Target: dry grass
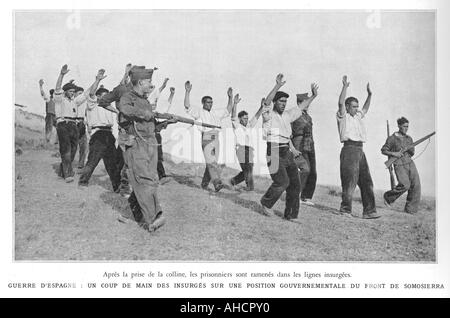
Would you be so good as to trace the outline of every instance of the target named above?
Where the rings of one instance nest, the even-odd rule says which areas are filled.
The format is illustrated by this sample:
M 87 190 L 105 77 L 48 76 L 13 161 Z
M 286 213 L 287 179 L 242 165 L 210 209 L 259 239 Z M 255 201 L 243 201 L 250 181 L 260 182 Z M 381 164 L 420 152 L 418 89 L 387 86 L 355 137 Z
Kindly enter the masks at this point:
M 76 184 L 66 184 L 56 176 L 53 167 L 60 161 L 47 150 L 25 150 L 23 155 L 16 157 L 16 178 L 15 259 L 20 260 L 147 260 L 248 261 L 435 261 L 435 218 L 434 199 L 426 198 L 422 203 L 420 212 L 415 217 L 401 212 L 404 198 L 394 205 L 394 210 L 385 210 L 380 195 L 377 191 L 377 208 L 382 218 L 375 220 L 364 220 L 360 218 L 349 218 L 336 214 L 340 202 L 339 187 L 318 186 L 314 199 L 317 203 L 316 207 L 302 206 L 298 223 L 286 221 L 278 217 L 268 217 L 261 215 L 258 202 L 271 182 L 268 178 L 256 177 L 256 192 L 224 190 L 216 194 L 199 188 L 204 165 L 184 163 L 175 164 L 167 159 L 165 164 L 167 172 L 176 180 L 160 187 L 159 194 L 168 223 L 156 233 L 149 234 L 141 229 L 133 222 L 125 224 L 116 221 L 119 213 L 130 214 L 126 199 L 111 192 L 110 184 L 103 167 L 99 166 L 94 174 L 88 189 L 79 189 Z M 277 213 L 282 214 L 284 203 L 284 197 L 274 206 Z M 228 178 L 234 175 L 237 171 L 224 167 L 223 177 Z M 355 202 L 353 214 L 360 217 L 362 212 L 360 203 Z

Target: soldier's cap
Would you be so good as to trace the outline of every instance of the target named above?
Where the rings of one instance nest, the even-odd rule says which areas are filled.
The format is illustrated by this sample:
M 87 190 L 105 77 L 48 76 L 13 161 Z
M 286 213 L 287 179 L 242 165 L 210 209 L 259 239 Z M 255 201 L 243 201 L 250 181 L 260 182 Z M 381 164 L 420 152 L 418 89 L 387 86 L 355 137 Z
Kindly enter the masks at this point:
M 99 96 L 100 95 L 104 93 L 109 93 L 109 90 L 103 87 L 105 86 L 101 85 L 99 89 L 98 88 L 95 94 Z
M 303 93 L 301 94 L 296 94 L 297 98 L 297 102 L 300 103 L 309 98 L 308 93 Z
M 72 89 L 75 90 L 77 89 L 77 87 L 74 83 L 73 85 L 73 81 L 71 81 L 67 83 L 62 87 L 63 91 L 67 91 Z
M 137 69 L 133 71 L 132 72 L 130 76 L 132 81 L 136 80 L 151 79 L 152 79 L 153 69 Z
M 145 69 L 145 66 L 143 66 L 133 65 L 128 74 L 130 77 L 132 73 L 132 72 L 140 69 Z
M 277 91 L 273 99 L 273 103 L 274 102 L 281 98 L 285 98 L 283 97 L 287 98 L 290 97 L 288 96 L 290 95 L 282 91 Z

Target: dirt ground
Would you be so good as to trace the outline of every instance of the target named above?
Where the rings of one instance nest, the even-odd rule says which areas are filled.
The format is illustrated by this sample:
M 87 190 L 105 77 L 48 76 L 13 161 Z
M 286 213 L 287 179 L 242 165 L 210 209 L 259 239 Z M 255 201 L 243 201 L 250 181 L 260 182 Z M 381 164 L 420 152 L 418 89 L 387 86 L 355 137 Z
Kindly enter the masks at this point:
M 200 189 L 200 182 L 204 167 L 200 164 L 174 163 L 167 159 L 165 165 L 168 173 L 174 180 L 160 187 L 159 194 L 167 221 L 166 225 L 154 233 L 148 233 L 137 226 L 134 222 L 122 223 L 117 220 L 119 213 L 129 213 L 128 200 L 112 192 L 110 182 L 102 165 L 97 166 L 88 188 L 78 188 L 77 183 L 78 175 L 74 183 L 67 184 L 57 176 L 55 170 L 61 160 L 54 156 L 56 149 L 24 149 L 22 154 L 16 154 L 15 167 L 15 260 L 124 260 L 233 261 L 338 261 L 435 262 L 435 198 L 423 198 L 418 215 L 403 214 L 404 198 L 396 202 L 392 210 L 386 209 L 382 202 L 382 192 L 377 191 L 377 208 L 382 217 L 375 220 L 365 220 L 361 218 L 362 210 L 358 190 L 355 192 L 354 213 L 357 217 L 347 217 L 335 214 L 340 204 L 340 187 L 318 186 L 314 199 L 316 207 L 301 205 L 298 223 L 286 221 L 277 216 L 268 217 L 261 214 L 258 205 L 259 200 L 270 184 L 270 179 L 260 177 L 256 178 L 256 192 L 223 190 L 217 194 Z M 275 206 L 276 213 L 281 214 L 285 205 L 284 197 Z M 225 167 L 222 175 L 228 179 L 237 171 Z

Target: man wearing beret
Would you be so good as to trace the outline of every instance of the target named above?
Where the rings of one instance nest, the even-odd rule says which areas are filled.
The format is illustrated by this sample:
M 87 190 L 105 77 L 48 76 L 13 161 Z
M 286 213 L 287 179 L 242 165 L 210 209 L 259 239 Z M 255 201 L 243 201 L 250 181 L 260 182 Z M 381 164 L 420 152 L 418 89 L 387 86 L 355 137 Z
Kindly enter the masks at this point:
M 219 142 L 219 130 L 214 128 L 210 128 L 198 126 L 198 128 L 202 134 L 202 148 L 205 159 L 206 166 L 201 184 L 202 189 L 207 189 L 210 182 L 212 182 L 216 192 L 220 191 L 224 186 L 220 174 L 220 170 L 218 164 L 219 151 L 220 147 Z M 230 115 L 233 105 L 233 93 L 232 88 L 229 88 L 227 92 L 228 96 L 228 104 L 226 109 L 212 110 L 213 100 L 211 96 L 204 96 L 201 101 L 202 103 L 202 109 L 191 107 L 190 102 L 190 92 L 192 88 L 192 85 L 188 80 L 185 84 L 185 95 L 184 104 L 186 112 L 192 117 L 197 120 L 198 119 L 204 123 L 217 126 L 221 126 L 221 121 Z
M 300 179 L 297 167 L 294 160 L 294 155 L 290 150 L 289 144 L 292 133 L 291 123 L 300 117 L 302 113 L 302 108 L 298 106 L 285 111 L 288 94 L 278 90 L 285 84 L 282 74 L 278 74 L 276 78 L 276 85 L 269 94 L 266 99 L 265 106 L 263 113 L 263 126 L 264 138 L 267 142 L 267 162 L 270 174 L 273 182 L 260 201 L 266 215 L 274 214 L 271 210 L 273 206 L 278 200 L 284 191 L 286 191 L 286 205 L 284 213 L 285 220 L 294 220 L 298 218 L 299 208 Z M 273 101 L 273 108 L 269 109 L 271 101 Z
M 347 76 L 343 76 L 343 85 L 338 104 L 337 121 L 338 129 L 340 140 L 343 145 L 340 155 L 340 172 L 342 188 L 342 200 L 340 210 L 341 214 L 347 216 L 351 216 L 352 208 L 352 201 L 353 193 L 357 184 L 361 191 L 361 196 L 363 207 L 363 219 L 373 219 L 381 217 L 376 210 L 373 188 L 373 184 L 368 164 L 363 149 L 363 145 L 366 141 L 366 132 L 363 119 L 364 119 L 369 109 L 372 93 L 368 82 L 367 89 L 368 96 L 361 111 L 359 109 L 359 103 L 357 98 L 353 97 L 346 98 L 346 92 L 350 83 L 347 80 Z
M 62 86 L 63 77 L 69 72 L 68 66 L 64 65 L 61 69 L 56 85 L 54 96 L 57 127 L 57 129 L 61 159 L 60 172 L 59 171 L 60 176 L 64 178 L 66 182 L 73 182 L 74 178 L 73 179 L 74 174 L 72 164 L 76 153 L 79 136 L 77 125 L 77 108 L 84 102 L 85 102 L 89 93 L 97 88 L 100 81 L 106 77 L 103 69 L 99 70 L 96 76 L 95 81 L 88 90 L 88 91 L 75 98 L 74 96 L 77 86 L 70 82 Z
M 409 121 L 404 117 L 402 117 L 397 120 L 399 131 L 388 137 L 384 145 L 381 150 L 382 154 L 388 156 L 390 158 L 395 157 L 399 159 L 394 162 L 394 169 L 397 177 L 398 183 L 395 188 L 384 193 L 384 201 L 387 206 L 389 206 L 404 193 L 407 192 L 406 204 L 404 208 L 405 213 L 414 214 L 418 212 L 421 194 L 421 187 L 419 175 L 414 162 L 411 157 L 414 155 L 415 148 L 412 148 L 402 154 L 401 150 L 408 147 L 413 143 L 413 139 L 407 134 L 409 127 Z
M 118 154 L 115 145 L 115 139 L 112 132 L 113 125 L 116 121 L 116 114 L 98 106 L 97 99 L 101 97 L 109 92 L 106 88 L 100 87 L 95 94 L 91 93 L 87 102 L 87 123 L 91 132 L 91 137 L 89 143 L 89 151 L 88 160 L 79 181 L 79 186 L 87 186 L 90 178 L 100 160 L 103 160 L 105 168 L 110 178 L 114 192 L 118 192 L 120 184 L 120 171 L 117 166 L 117 161 L 116 157 Z
M 100 106 L 112 112 L 116 113 L 119 124 L 118 143 L 116 159 L 117 159 L 117 168 L 120 172 L 121 177 L 121 181 L 119 189 L 120 194 L 128 199 L 132 213 L 139 216 L 142 214 L 141 209 L 135 194 L 130 187 L 128 177 L 128 167 L 125 156 L 125 150 L 129 137 L 124 127 L 130 123 L 126 120 L 122 120 L 122 128 L 120 123 L 121 119 L 119 111 L 118 112 L 121 97 L 126 93 L 132 91 L 133 87 L 129 79 L 132 71 L 139 69 L 145 69 L 145 66 L 138 66 L 128 63 L 125 68 L 125 72 L 121 81 L 113 90 L 103 95 L 97 99 L 99 108 Z M 126 219 L 120 218 L 120 220 L 125 222 L 127 219 L 132 218 L 131 215 L 120 215 Z M 114 102 L 115 103 L 115 107 L 110 104 Z
M 317 177 L 316 168 L 316 162 L 314 144 L 312 133 L 312 119 L 308 112 L 309 107 L 312 101 L 317 95 L 317 86 L 311 86 L 312 96 L 308 97 L 308 93 L 302 94 L 297 94 L 297 105 L 303 109 L 301 116 L 291 124 L 292 128 L 292 143 L 295 149 L 300 152 L 295 161 L 300 172 L 300 178 L 301 182 L 300 195 L 301 202 L 308 205 L 314 205 L 311 200 L 315 190 Z
M 121 97 L 119 105 L 119 124 L 124 127 L 129 138 L 125 144 L 125 160 L 128 166 L 129 180 L 140 206 L 140 211 L 135 210 L 133 211 L 136 222 L 145 229 L 152 232 L 162 226 L 165 222 L 159 202 L 157 194 L 158 179 L 157 168 L 157 142 L 155 136 L 155 126 L 151 106 L 147 98 L 152 90 L 151 78 L 152 80 L 153 69 L 137 69 L 132 71 L 130 77 L 133 87 L 131 91 L 126 93 Z

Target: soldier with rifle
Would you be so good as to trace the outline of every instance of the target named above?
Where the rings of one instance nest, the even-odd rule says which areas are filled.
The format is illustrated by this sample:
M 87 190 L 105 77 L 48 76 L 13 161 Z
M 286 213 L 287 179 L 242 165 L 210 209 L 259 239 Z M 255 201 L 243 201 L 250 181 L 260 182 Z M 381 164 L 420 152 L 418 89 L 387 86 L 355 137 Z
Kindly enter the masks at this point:
M 413 160 L 411 158 L 414 154 L 415 150 L 414 146 L 420 142 L 431 137 L 431 134 L 414 143 L 412 138 L 407 133 L 409 126 L 409 121 L 404 117 L 402 117 L 397 120 L 399 130 L 387 138 L 386 142 L 381 149 L 382 154 L 388 156 L 389 160 L 385 163 L 388 168 L 393 164 L 398 183 L 394 188 L 384 193 L 384 202 L 388 207 L 404 193 L 408 192 L 404 209 L 405 213 L 414 214 L 418 212 L 419 205 L 421 194 L 421 187 L 419 175 Z

